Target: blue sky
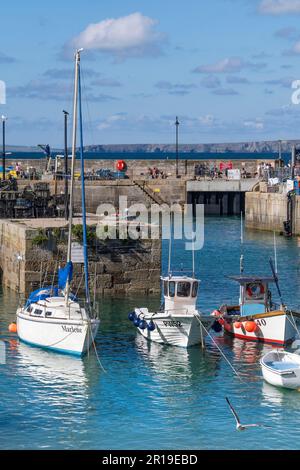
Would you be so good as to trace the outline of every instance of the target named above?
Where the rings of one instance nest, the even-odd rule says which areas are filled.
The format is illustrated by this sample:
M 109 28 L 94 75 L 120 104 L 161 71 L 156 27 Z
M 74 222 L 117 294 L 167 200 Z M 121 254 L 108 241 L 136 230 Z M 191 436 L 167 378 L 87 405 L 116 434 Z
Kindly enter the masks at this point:
M 1 5 L 0 80 L 5 81 L 7 88 L 7 103 L 0 105 L 2 114 L 7 115 L 7 139 L 9 144 L 32 145 L 42 142 L 55 146 L 62 146 L 63 109 L 72 110 L 72 91 L 73 49 L 83 46 L 82 58 L 85 135 L 85 144 L 130 143 L 168 143 L 174 141 L 174 121 L 177 114 L 180 121 L 180 142 L 185 143 L 201 143 L 254 140 L 300 138 L 300 107 L 291 103 L 292 81 L 300 78 L 300 0 L 186 0 L 139 0 L 75 0 L 68 2 L 55 0 L 45 3 L 35 0 L 20 1 L 12 0 Z

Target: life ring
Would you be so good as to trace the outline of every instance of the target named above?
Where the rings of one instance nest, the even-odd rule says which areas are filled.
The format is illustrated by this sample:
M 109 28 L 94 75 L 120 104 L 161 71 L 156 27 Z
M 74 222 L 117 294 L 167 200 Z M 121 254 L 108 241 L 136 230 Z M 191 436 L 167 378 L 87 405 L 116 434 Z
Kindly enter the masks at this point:
M 124 171 L 126 168 L 126 162 L 123 160 L 118 160 L 116 164 L 116 169 L 119 171 Z
M 263 284 L 262 283 L 258 284 L 257 283 L 253 283 L 247 285 L 246 291 L 249 298 L 258 298 L 262 296 L 265 292 L 265 288 Z

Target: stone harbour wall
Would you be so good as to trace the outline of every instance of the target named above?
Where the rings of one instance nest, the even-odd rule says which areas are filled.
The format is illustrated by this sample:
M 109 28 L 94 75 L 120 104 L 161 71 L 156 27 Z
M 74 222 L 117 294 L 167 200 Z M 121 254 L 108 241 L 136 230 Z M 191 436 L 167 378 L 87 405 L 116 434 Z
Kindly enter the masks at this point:
M 0 258 L 0 268 L 2 272 L 2 284 L 16 291 L 26 295 L 31 291 L 43 285 L 57 285 L 57 271 L 59 266 L 64 264 L 66 257 L 66 228 L 56 227 L 53 219 L 47 228 L 47 219 L 37 219 L 43 226 L 31 228 L 29 220 L 7 220 L 1 219 L 0 224 L 1 249 Z M 95 287 L 98 294 L 125 294 L 136 292 L 147 294 L 160 292 L 161 256 L 161 240 L 146 239 L 134 241 L 128 240 L 118 240 L 98 241 L 89 252 L 89 268 L 91 293 Z M 74 264 L 73 285 L 73 292 L 82 292 L 84 288 L 83 269 L 83 264 Z M 47 239 L 37 245 L 36 241 L 41 237 L 41 233 L 48 234 Z
M 283 232 L 283 222 L 287 220 L 287 196 L 284 194 L 276 193 L 254 192 L 246 192 L 245 213 L 245 226 L 248 228 L 260 230 L 266 230 L 279 232 Z M 300 196 L 294 196 L 293 208 L 294 206 L 293 215 L 293 232 L 296 236 L 300 234 Z

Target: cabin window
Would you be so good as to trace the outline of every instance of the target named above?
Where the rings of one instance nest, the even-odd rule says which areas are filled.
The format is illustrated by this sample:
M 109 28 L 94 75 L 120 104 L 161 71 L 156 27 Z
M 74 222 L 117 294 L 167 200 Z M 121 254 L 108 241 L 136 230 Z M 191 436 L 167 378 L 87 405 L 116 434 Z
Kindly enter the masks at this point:
M 27 307 L 27 312 L 30 313 L 32 312 L 33 308 L 31 305 Z
M 196 297 L 197 296 L 198 288 L 198 282 L 193 282 L 192 291 L 192 297 Z
M 170 281 L 169 284 L 169 295 L 170 297 L 174 297 L 175 295 L 175 283 L 174 281 Z
M 177 287 L 177 296 L 180 297 L 189 297 L 190 295 L 190 283 L 188 282 L 178 282 Z
M 48 317 L 52 315 L 52 312 L 50 311 L 46 311 L 45 316 Z
M 164 296 L 168 296 L 168 281 L 164 281 Z
M 42 310 L 40 309 L 35 309 L 34 312 L 35 315 L 41 315 L 42 314 Z

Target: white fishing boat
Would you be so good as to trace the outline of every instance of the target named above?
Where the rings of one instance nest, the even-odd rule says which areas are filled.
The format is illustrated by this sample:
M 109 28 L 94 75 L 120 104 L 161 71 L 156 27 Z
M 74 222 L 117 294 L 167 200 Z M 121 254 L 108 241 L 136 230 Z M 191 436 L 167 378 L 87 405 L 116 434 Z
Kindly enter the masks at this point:
M 69 215 L 67 259 L 66 266 L 58 271 L 58 286 L 42 287 L 31 293 L 23 306 L 17 310 L 17 331 L 19 339 L 32 345 L 56 351 L 78 355 L 84 354 L 90 347 L 97 333 L 99 326 L 99 321 L 96 317 L 96 312 L 91 305 L 88 281 L 88 266 L 87 243 L 84 176 L 83 146 L 82 125 L 81 100 L 80 65 L 80 51 L 77 51 L 75 57 L 75 75 L 73 121 L 72 158 Z M 85 285 L 85 299 L 83 304 L 70 292 L 73 268 L 72 261 L 72 235 L 71 231 L 73 216 L 73 188 L 76 152 L 77 110 L 79 101 L 79 107 L 81 166 L 82 210 L 83 242 Z
M 297 354 L 279 350 L 273 350 L 265 354 L 260 361 L 264 380 L 274 386 L 300 390 L 300 356 Z
M 169 344 L 174 346 L 189 347 L 198 344 L 204 344 L 204 339 L 215 319 L 209 315 L 204 315 L 197 309 L 196 305 L 198 293 L 199 281 L 194 277 L 170 275 L 162 278 L 164 297 L 164 307 L 161 311 L 151 312 L 146 308 L 137 308 L 129 314 L 129 318 L 137 328 L 140 333 L 148 340 L 163 344 Z
M 160 310 L 152 313 L 147 307 L 137 308 L 128 315 L 129 320 L 136 326 L 138 330 L 147 340 L 162 344 L 167 344 L 186 348 L 194 345 L 201 344 L 204 348 L 204 340 L 207 335 L 210 328 L 216 320 L 210 315 L 204 315 L 196 308 L 199 286 L 199 280 L 195 278 L 195 262 L 194 239 L 195 234 L 193 231 L 192 236 L 192 276 L 181 274 L 175 276 L 171 271 L 172 236 L 170 233 L 169 246 L 168 269 L 168 276 L 161 277 L 163 288 L 163 293 L 164 301 Z

